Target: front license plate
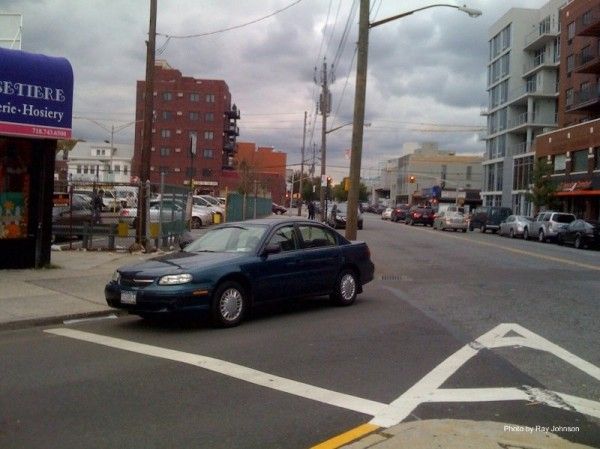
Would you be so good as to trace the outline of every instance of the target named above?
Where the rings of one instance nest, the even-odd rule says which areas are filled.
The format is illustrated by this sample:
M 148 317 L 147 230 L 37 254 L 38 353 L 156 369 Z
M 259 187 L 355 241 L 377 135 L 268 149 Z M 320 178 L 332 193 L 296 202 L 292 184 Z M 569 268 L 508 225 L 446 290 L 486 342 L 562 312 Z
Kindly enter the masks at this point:
M 124 304 L 136 304 L 136 292 L 134 291 L 122 291 L 121 294 L 121 303 Z

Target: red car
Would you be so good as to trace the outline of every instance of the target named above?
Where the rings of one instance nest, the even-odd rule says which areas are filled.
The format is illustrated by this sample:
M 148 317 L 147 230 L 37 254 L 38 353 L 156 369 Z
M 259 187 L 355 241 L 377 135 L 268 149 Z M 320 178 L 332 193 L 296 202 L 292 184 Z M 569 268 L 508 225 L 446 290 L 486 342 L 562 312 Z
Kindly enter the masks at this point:
M 411 225 L 418 224 L 422 224 L 426 226 L 433 226 L 434 216 L 435 214 L 433 209 L 429 207 L 421 207 L 415 206 L 411 208 L 406 217 L 405 223 Z

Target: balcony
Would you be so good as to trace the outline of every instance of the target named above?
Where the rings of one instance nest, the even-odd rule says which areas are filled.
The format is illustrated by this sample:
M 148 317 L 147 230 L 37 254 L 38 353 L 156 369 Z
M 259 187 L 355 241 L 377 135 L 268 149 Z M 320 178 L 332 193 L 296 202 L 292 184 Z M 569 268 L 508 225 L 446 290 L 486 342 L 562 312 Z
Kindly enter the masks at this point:
M 230 111 L 225 111 L 225 117 L 230 120 L 239 120 L 240 118 L 240 111 L 238 110 L 236 105 L 234 104 L 231 109 Z
M 547 68 L 557 68 L 559 65 L 559 60 L 555 60 L 554 58 L 543 53 L 539 55 L 532 60 L 527 62 L 523 67 L 523 72 L 522 77 L 527 77 L 532 75 L 538 71 Z
M 511 132 L 526 132 L 528 127 L 545 128 L 553 128 L 557 126 L 556 118 L 556 114 L 550 115 L 538 115 L 533 112 L 524 112 L 508 119 L 507 129 Z
M 569 112 L 582 112 L 587 111 L 600 112 L 600 85 L 591 83 L 585 88 L 574 92 L 572 102 L 566 105 L 566 110 Z
M 539 27 L 527 35 L 526 34 L 524 45 L 525 43 L 524 50 L 529 51 L 537 50 L 546 46 L 547 43 L 551 42 L 561 34 L 557 27 L 553 27 L 549 25 L 547 26 Z
M 523 142 L 518 143 L 507 148 L 507 155 L 514 156 L 524 154 L 528 152 L 528 150 L 531 151 L 531 147 L 532 143 L 530 142 L 523 141 Z
M 576 19 L 576 36 L 600 36 L 600 6 L 595 6 L 589 10 L 581 16 Z
M 234 158 L 231 155 L 227 154 L 223 154 L 222 163 L 222 169 L 225 170 L 235 170 Z
M 239 136 L 239 128 L 234 124 L 236 123 L 227 123 L 224 128 L 224 132 L 226 135 L 235 136 Z
M 524 85 L 510 91 L 507 104 L 512 106 L 521 105 L 526 105 L 528 97 L 542 97 L 553 98 L 557 97 L 558 93 L 556 90 L 557 85 L 552 86 L 555 90 L 550 92 L 545 89 L 534 80 L 529 80 Z
M 575 55 L 575 64 L 574 68 L 575 72 L 582 73 L 600 73 L 600 47 L 597 45 L 592 45 L 585 48 L 580 52 Z

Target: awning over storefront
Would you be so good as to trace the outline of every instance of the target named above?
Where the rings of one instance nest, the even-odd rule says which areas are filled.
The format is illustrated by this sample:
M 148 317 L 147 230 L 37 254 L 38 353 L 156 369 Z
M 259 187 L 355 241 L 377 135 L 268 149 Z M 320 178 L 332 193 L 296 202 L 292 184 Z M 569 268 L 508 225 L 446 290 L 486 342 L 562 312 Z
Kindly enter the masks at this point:
M 0 135 L 7 135 L 45 139 L 67 139 L 72 137 L 73 72 L 70 63 L 64 58 L 53 57 L 16 50 L 0 48 Z

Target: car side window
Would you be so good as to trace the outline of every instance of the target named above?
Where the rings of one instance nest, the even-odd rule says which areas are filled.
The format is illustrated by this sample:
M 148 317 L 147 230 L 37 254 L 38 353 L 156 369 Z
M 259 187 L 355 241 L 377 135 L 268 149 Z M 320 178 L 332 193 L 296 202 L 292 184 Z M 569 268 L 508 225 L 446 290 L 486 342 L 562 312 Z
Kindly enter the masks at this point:
M 336 239 L 332 232 L 320 226 L 310 225 L 300 225 L 299 230 L 302 237 L 304 248 L 312 248 L 330 246 L 336 246 Z
M 550 221 L 551 215 L 553 214 L 545 214 L 543 218 L 543 221 L 547 222 Z
M 267 245 L 276 245 L 280 247 L 282 251 L 291 251 L 297 249 L 298 246 L 294 234 L 294 228 L 292 224 L 288 226 L 284 226 L 276 230 L 270 239 Z

